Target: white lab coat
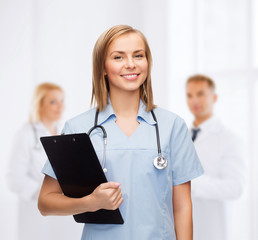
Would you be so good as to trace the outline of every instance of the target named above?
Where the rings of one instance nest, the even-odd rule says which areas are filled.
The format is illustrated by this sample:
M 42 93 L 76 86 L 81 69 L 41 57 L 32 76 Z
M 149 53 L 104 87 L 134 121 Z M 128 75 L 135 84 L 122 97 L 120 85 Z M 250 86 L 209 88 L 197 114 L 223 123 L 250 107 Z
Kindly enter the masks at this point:
M 39 193 L 44 176 L 41 172 L 47 157 L 41 144 L 39 138 L 42 136 L 46 136 L 50 135 L 45 126 L 41 123 L 34 124 L 34 129 L 32 124 L 27 123 L 21 128 L 15 136 L 13 147 L 11 152 L 7 177 L 7 182 L 11 191 L 17 194 L 19 198 L 18 228 L 18 240 L 56 240 L 60 239 L 65 240 L 80 239 L 83 225 L 75 223 L 72 216 L 60 217 L 43 217 L 39 212 L 37 205 L 37 201 Z
M 230 201 L 241 196 L 244 183 L 244 165 L 241 154 L 239 141 L 234 135 L 221 124 L 219 120 L 214 117 L 212 117 L 199 126 L 200 130 L 194 143 L 198 155 L 204 169 L 204 175 L 192 181 L 193 220 L 194 222 L 194 240 L 230 240 L 228 225 L 230 221 Z

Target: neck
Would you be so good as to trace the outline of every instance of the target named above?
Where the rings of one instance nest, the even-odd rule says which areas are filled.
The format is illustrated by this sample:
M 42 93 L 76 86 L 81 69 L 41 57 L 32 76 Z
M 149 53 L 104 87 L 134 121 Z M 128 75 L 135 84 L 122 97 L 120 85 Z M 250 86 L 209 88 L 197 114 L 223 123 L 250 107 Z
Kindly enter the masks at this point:
M 213 116 L 211 112 L 210 114 L 204 115 L 206 116 L 195 117 L 194 124 L 195 127 L 197 127 L 204 122 Z
M 140 98 L 139 93 L 138 91 L 134 92 L 121 92 L 114 94 L 110 93 L 110 98 L 115 114 L 116 112 L 117 117 L 122 116 L 122 117 L 126 117 L 134 115 L 137 116 L 140 102 Z
M 57 135 L 57 122 L 55 121 L 51 121 L 47 119 L 42 119 L 42 122 L 51 135 Z

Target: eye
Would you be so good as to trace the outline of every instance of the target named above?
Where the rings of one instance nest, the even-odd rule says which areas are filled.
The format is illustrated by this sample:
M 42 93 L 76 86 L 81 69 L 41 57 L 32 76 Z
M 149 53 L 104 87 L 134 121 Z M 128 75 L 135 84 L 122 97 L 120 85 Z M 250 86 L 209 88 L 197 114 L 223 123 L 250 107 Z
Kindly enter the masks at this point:
M 50 103 L 52 105 L 56 104 L 56 100 L 51 100 Z
M 115 56 L 114 59 L 117 60 L 121 60 L 122 58 L 122 56 Z
M 135 55 L 135 58 L 143 58 L 145 56 L 142 54 L 139 54 Z

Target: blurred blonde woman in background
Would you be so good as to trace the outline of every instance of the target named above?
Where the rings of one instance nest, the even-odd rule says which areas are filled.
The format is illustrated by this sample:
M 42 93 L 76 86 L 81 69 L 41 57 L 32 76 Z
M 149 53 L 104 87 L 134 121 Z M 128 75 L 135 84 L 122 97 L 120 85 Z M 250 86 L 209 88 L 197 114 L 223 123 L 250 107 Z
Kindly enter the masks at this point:
M 40 173 L 47 157 L 40 142 L 40 136 L 57 135 L 60 131 L 59 124 L 64 108 L 64 90 L 59 86 L 52 83 L 42 83 L 36 87 L 32 101 L 29 122 L 23 125 L 14 138 L 14 144 L 11 152 L 7 177 L 7 182 L 11 191 L 17 194 L 19 198 L 18 229 L 18 239 L 21 240 L 52 240 L 60 239 L 64 240 L 73 239 L 75 231 L 75 235 L 78 231 L 78 239 L 81 232 L 81 226 L 76 224 L 72 218 L 60 218 L 56 217 L 50 218 L 45 218 L 41 216 L 37 208 L 37 201 L 44 174 Z M 78 229 L 71 229 L 73 226 Z M 74 234 L 72 236 L 70 232 Z

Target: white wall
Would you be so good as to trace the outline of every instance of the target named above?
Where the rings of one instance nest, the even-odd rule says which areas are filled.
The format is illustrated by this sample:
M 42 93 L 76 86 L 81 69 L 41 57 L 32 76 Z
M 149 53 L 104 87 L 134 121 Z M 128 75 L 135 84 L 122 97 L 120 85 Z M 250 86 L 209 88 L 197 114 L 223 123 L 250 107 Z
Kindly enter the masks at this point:
M 0 86 L 0 94 L 1 124 L 2 128 L 1 130 L 0 147 L 1 151 L 0 160 L 0 167 L 1 171 L 0 178 L 0 210 L 1 214 L 0 219 L 0 239 L 16 239 L 16 220 L 15 215 L 17 206 L 15 196 L 8 191 L 6 186 L 5 175 L 7 163 L 7 158 L 13 135 L 19 126 L 23 121 L 27 120 L 30 97 L 34 82 L 32 68 L 33 64 L 32 59 L 32 38 L 33 34 L 32 27 L 32 0 L 18 1 L 14 0 L 2 1 L 0 3 Z

